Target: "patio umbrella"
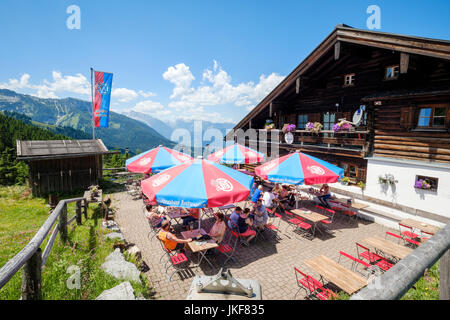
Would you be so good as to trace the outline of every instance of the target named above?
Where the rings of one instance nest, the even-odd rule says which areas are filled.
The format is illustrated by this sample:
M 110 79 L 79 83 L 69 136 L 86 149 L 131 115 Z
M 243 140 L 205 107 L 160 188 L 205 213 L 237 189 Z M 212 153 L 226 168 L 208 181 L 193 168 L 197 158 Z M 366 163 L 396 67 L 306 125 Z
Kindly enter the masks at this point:
M 185 162 L 193 160 L 191 156 L 179 152 L 169 148 L 164 147 L 160 145 L 158 147 L 137 155 L 127 160 L 126 161 L 126 167 L 128 171 L 138 173 L 143 173 L 147 174 L 152 173 L 157 173 L 162 171 L 168 168 L 178 165 Z
M 303 153 L 295 152 L 268 162 L 255 168 L 255 173 L 262 178 L 269 181 L 277 183 L 284 183 L 296 185 L 309 185 L 338 182 L 344 175 L 344 170 L 325 161 Z
M 209 155 L 208 160 L 221 163 L 232 164 L 249 164 L 263 162 L 265 158 L 264 154 L 252 149 L 236 143 Z
M 246 200 L 250 193 L 254 183 L 254 178 L 247 175 L 222 165 L 207 160 L 197 159 L 168 169 L 141 182 L 142 192 L 155 204 L 186 208 L 214 208 Z

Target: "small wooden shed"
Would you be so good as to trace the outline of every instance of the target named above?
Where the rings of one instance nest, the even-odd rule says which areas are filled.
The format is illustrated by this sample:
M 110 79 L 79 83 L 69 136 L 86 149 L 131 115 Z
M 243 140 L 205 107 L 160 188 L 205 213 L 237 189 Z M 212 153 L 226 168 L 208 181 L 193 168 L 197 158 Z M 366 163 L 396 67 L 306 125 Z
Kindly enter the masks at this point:
M 102 158 L 103 154 L 117 153 L 109 151 L 100 139 L 94 140 L 51 140 L 39 141 L 41 140 L 29 141 L 17 140 L 17 159 L 27 162 L 29 169 L 29 183 L 34 196 L 44 196 L 53 192 L 71 192 L 78 189 L 85 189 L 91 185 L 97 185 L 99 180 L 102 176 Z

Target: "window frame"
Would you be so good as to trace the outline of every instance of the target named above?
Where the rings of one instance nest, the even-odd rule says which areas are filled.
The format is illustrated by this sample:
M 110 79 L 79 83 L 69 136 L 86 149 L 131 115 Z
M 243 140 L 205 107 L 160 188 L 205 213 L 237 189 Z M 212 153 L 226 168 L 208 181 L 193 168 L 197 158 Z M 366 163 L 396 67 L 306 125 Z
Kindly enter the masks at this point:
M 304 130 L 306 129 L 306 125 L 309 121 L 308 120 L 308 114 L 297 114 L 297 129 L 300 130 Z M 306 122 L 305 120 L 304 125 L 302 128 L 300 125 L 300 121 L 299 121 L 301 116 L 304 117 L 306 117 Z
M 415 178 L 415 182 L 416 182 L 421 179 L 429 182 L 431 181 L 434 183 L 430 183 L 431 187 L 430 189 L 427 189 L 415 188 L 421 190 L 426 190 L 436 192 L 438 191 L 439 183 L 439 178 L 432 177 L 419 175 L 416 175 Z
M 447 127 L 447 116 L 449 108 L 448 105 L 442 104 L 431 104 L 429 105 L 421 105 L 417 106 L 417 114 L 415 118 L 415 128 L 418 129 L 446 129 Z M 431 109 L 430 116 L 428 117 L 421 117 L 420 114 L 422 109 Z M 434 126 L 434 119 L 437 118 L 443 118 L 444 122 L 443 125 L 439 126 Z M 428 118 L 429 120 L 428 124 L 427 126 L 423 126 L 419 125 L 419 122 L 421 118 Z M 435 109 L 439 108 L 444 109 L 444 115 L 442 116 L 435 116 Z
M 400 73 L 400 65 L 391 65 L 386 67 L 385 66 L 384 80 L 388 81 L 392 80 L 396 80 L 399 79 Z M 397 68 L 398 71 L 396 76 L 391 77 L 389 78 L 387 77 L 389 68 L 393 68 L 393 69 Z

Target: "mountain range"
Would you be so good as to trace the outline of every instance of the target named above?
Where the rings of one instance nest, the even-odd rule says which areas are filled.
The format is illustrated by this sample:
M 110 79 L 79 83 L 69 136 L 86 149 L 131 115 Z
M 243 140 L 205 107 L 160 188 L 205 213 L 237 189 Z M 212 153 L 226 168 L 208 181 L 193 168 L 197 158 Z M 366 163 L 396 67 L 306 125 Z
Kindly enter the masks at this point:
M 29 95 L 22 94 L 6 89 L 0 89 L 0 110 L 20 113 L 25 115 L 32 119 L 32 121 L 41 126 L 47 126 L 54 131 L 59 131 L 54 127 L 69 127 L 83 132 L 90 137 L 92 137 L 92 128 L 91 103 L 83 100 L 73 98 L 57 99 L 44 99 Z M 95 134 L 96 138 L 100 138 L 108 148 L 116 148 L 123 149 L 127 148 L 134 153 L 137 151 L 145 151 L 161 144 L 171 148 L 176 144 L 162 135 L 146 124 L 116 112 L 110 111 L 109 120 L 109 128 L 95 128 Z M 74 131 L 73 133 L 80 137 L 84 135 L 82 133 Z
M 159 133 L 166 138 L 171 140 L 173 139 L 172 134 L 175 129 L 183 129 L 187 130 L 190 134 L 193 139 L 194 135 L 194 129 L 195 127 L 202 130 L 202 134 L 203 136 L 208 129 L 215 129 L 219 130 L 224 137 L 229 129 L 230 130 L 234 127 L 234 123 L 215 123 L 207 121 L 199 121 L 197 124 L 194 120 L 189 121 L 178 119 L 174 121 L 170 121 L 164 122 L 151 116 L 147 114 L 138 112 L 132 110 L 122 113 L 126 116 L 139 121 L 143 122 L 151 127 Z M 211 142 L 205 138 L 202 142 L 203 146 Z

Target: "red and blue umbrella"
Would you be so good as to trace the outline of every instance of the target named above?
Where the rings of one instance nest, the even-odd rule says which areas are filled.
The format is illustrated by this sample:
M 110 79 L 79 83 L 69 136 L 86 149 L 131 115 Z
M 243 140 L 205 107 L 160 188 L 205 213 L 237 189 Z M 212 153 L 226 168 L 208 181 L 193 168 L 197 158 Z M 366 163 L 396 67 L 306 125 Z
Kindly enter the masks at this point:
M 207 160 L 197 159 L 168 169 L 141 182 L 141 187 L 142 191 L 149 199 L 152 203 L 166 206 L 170 206 L 186 208 L 203 208 L 207 207 L 211 208 L 218 207 L 246 200 L 248 197 L 254 184 L 254 178 L 247 175 L 222 165 Z
M 255 168 L 255 173 L 262 178 L 269 181 L 277 183 L 284 183 L 296 185 L 309 185 L 338 182 L 344 175 L 344 170 L 325 161 L 303 153 L 295 152 L 268 162 Z
M 172 149 L 161 146 L 158 147 L 145 152 L 126 160 L 126 167 L 128 171 L 138 173 L 143 173 L 147 174 L 160 172 L 166 169 L 183 163 L 188 161 L 192 161 L 193 159 L 191 156 L 181 153 Z
M 208 160 L 221 163 L 230 164 L 247 164 L 258 163 L 263 162 L 265 158 L 264 154 L 252 149 L 236 143 L 209 155 Z

